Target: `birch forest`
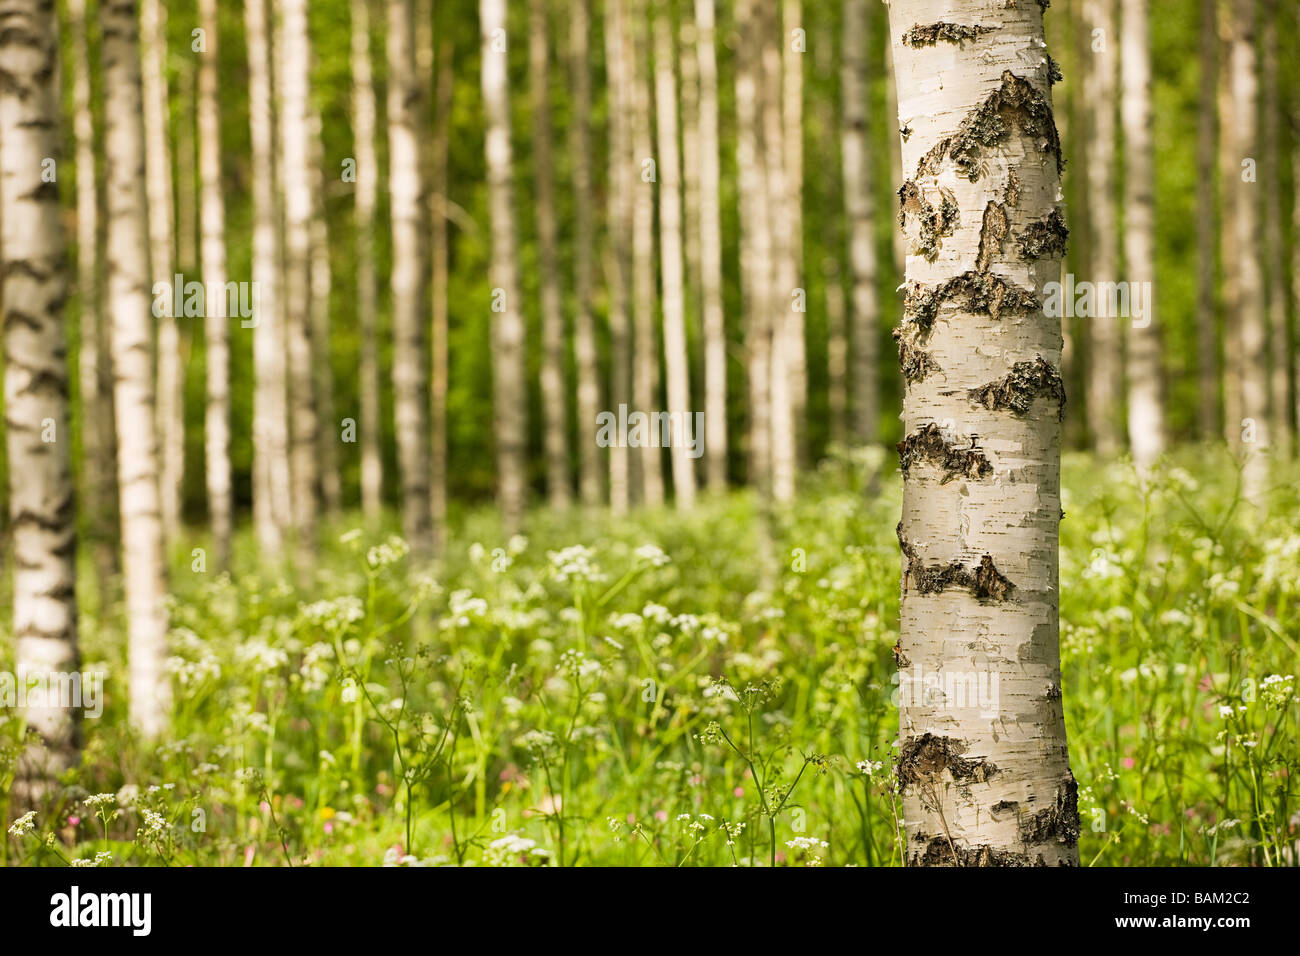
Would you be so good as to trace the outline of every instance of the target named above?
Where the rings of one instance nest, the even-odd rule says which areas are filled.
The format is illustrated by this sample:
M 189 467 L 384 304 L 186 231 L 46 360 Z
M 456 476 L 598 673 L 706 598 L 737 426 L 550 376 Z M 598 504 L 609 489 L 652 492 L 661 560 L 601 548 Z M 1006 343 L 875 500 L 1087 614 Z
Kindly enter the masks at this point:
M 0 497 L 0 864 L 11 866 L 607 866 L 1268 867 L 1300 865 L 1300 202 L 1300 0 L 0 0 L 0 312 L 4 375 Z

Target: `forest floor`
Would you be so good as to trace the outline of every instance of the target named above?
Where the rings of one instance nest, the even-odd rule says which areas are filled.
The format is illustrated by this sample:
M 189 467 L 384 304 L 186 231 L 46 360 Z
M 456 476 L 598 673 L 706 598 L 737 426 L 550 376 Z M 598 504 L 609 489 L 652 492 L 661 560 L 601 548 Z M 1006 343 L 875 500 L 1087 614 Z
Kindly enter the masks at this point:
M 121 606 L 82 589 L 83 670 L 106 672 L 103 716 L 84 721 L 84 764 L 54 801 L 3 836 L 5 862 L 206 865 L 456 864 L 523 865 L 886 865 L 899 863 L 892 759 L 897 744 L 898 478 L 880 457 L 855 456 L 808 475 L 798 506 L 761 524 L 750 493 L 704 499 L 688 519 L 668 510 L 627 516 L 533 513 L 527 537 L 503 541 L 490 508 L 460 516 L 442 568 L 414 570 L 399 537 L 342 523 L 323 535 L 315 584 L 303 592 L 256 562 L 252 539 L 241 540 L 234 576 L 189 571 L 189 548 L 179 549 L 173 581 L 174 735 L 159 745 L 140 744 L 127 732 Z M 1237 467 L 1226 451 L 1199 447 L 1177 453 L 1143 490 L 1129 465 L 1067 456 L 1061 555 L 1063 689 L 1073 771 L 1079 783 L 1083 865 L 1297 864 L 1300 717 L 1293 677 L 1300 654 L 1300 479 L 1281 468 L 1264 511 L 1240 501 Z M 0 802 L 8 791 L 19 720 L 0 717 Z M 11 668 L 11 641 L 0 641 L 0 667 Z

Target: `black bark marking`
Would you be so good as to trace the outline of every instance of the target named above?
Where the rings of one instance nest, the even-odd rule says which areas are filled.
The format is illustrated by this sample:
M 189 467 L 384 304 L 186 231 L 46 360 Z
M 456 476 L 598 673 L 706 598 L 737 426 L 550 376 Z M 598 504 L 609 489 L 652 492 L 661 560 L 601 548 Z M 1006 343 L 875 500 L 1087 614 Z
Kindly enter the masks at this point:
M 1072 774 L 1067 771 L 1056 792 L 1053 805 L 1043 810 L 1021 817 L 1019 823 L 1020 837 L 1027 846 L 1055 842 L 1071 847 L 1077 846 L 1080 830 L 1080 823 L 1078 811 L 1078 786 Z
M 909 343 L 906 339 L 903 327 L 898 327 L 893 330 L 893 336 L 898 345 L 898 353 L 900 368 L 905 382 L 910 383 L 920 382 L 933 372 L 943 370 L 928 351 Z
M 976 445 L 976 436 L 971 437 L 969 446 L 960 445 L 947 439 L 937 424 L 929 423 L 907 436 L 897 445 L 902 473 L 906 478 L 915 464 L 928 461 L 940 467 L 945 473 L 942 483 L 958 478 L 978 479 L 987 477 L 993 473 L 992 465 Z
M 956 861 L 954 861 L 954 852 L 945 836 L 921 837 L 925 844 L 924 848 L 916 850 L 909 859 L 908 866 L 915 866 L 1006 867 L 1044 867 L 1048 864 L 1040 853 L 1032 859 L 1027 855 L 985 845 L 956 847 Z
M 900 206 L 899 223 L 905 230 L 907 217 L 911 215 L 919 220 L 920 226 L 917 249 L 929 262 L 937 257 L 943 238 L 952 234 L 959 221 L 960 210 L 955 200 L 946 190 L 942 190 L 938 207 L 926 200 L 917 184 L 909 179 L 898 190 Z
M 992 200 L 986 204 L 981 227 L 980 239 L 975 269 L 980 272 L 987 272 L 995 256 L 1001 255 L 1003 241 L 1009 236 L 1010 227 L 1005 204 Z
M 1022 134 L 1032 139 L 1040 152 L 1047 153 L 1056 160 L 1058 174 L 1063 168 L 1059 137 L 1050 103 L 1029 81 L 1008 71 L 1003 71 L 1001 85 L 963 119 L 956 133 L 939 141 L 919 160 L 915 178 L 937 174 L 944 159 L 949 158 L 970 181 L 977 181 L 982 171 L 979 160 L 985 149 L 1002 144 L 1007 140 L 1013 127 L 1018 127 Z
M 941 305 L 951 299 L 970 312 L 986 314 L 997 320 L 1003 312 L 1029 312 L 1037 309 L 1041 303 L 1033 291 L 1014 285 L 1002 277 L 986 272 L 969 271 L 933 287 L 927 287 L 915 282 L 906 293 L 904 305 L 905 317 L 917 326 L 917 335 L 921 341 L 929 334 Z
M 897 764 L 897 773 L 900 793 L 905 792 L 909 786 L 920 784 L 931 786 L 938 782 L 945 770 L 954 782 L 965 785 L 986 782 L 998 772 L 998 767 L 983 758 L 967 758 L 963 756 L 968 746 L 966 742 L 952 738 L 926 734 L 909 737 L 901 746 Z
M 985 34 L 994 32 L 997 28 L 980 25 L 968 25 L 945 22 L 939 22 L 927 25 L 915 24 L 901 38 L 903 45 L 913 47 L 936 44 L 940 40 L 959 44 L 966 39 L 976 39 Z
M 970 400 L 991 410 L 1006 408 L 1017 414 L 1025 414 L 1040 394 L 1046 393 L 1056 398 L 1059 409 L 1059 418 L 1063 420 L 1066 398 L 1064 385 L 1059 371 L 1039 355 L 1035 360 L 1016 363 L 1009 374 L 1002 379 L 969 391 Z
M 1033 222 L 1017 237 L 1021 258 L 1027 260 L 1063 257 L 1065 253 L 1069 231 L 1059 209 L 1054 209 L 1046 216 Z

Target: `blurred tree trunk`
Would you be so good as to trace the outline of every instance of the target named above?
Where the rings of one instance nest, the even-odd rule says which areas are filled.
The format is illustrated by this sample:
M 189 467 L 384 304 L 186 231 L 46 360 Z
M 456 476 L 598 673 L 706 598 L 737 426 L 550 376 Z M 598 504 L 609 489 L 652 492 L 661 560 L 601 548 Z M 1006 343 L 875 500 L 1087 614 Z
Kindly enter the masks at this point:
M 199 268 L 199 254 L 197 241 L 199 192 L 198 171 L 199 162 L 196 145 L 197 92 L 196 64 L 189 59 L 181 59 L 177 73 L 178 121 L 175 125 L 177 181 L 176 196 L 176 250 L 178 269 L 182 273 Z
M 708 487 L 715 492 L 725 489 L 727 482 L 727 343 L 723 301 L 718 100 L 718 79 L 715 46 L 715 0 L 695 0 L 696 51 L 699 83 L 700 277 L 705 363 L 705 461 Z
M 479 0 L 482 45 L 481 78 L 486 118 L 486 157 L 492 241 L 493 372 L 495 433 L 497 448 L 499 505 L 507 535 L 522 527 L 527 494 L 526 473 L 526 437 L 527 397 L 525 363 L 525 331 L 518 277 L 512 170 L 506 11 L 506 0 Z
M 64 306 L 66 298 L 65 245 L 58 191 L 46 177 L 48 163 L 61 153 L 58 28 L 53 4 L 39 0 L 7 0 L 0 32 L 0 63 L 4 63 L 0 96 L 0 275 L 5 276 L 2 318 L 5 362 L 4 393 L 13 576 L 14 669 L 23 687 L 29 675 L 52 687 L 58 675 L 79 670 L 75 576 L 76 510 L 70 457 L 69 394 Z M 21 805 L 32 806 L 57 785 L 58 775 L 76 765 L 79 742 L 76 710 L 57 701 L 33 698 L 26 705 L 25 721 L 40 741 L 30 743 L 19 759 L 14 792 Z M 84 20 L 78 20 L 79 42 L 84 54 Z M 93 162 L 77 176 L 93 177 Z M 89 64 L 84 58 L 75 67 L 84 74 Z M 88 92 L 78 108 L 90 109 Z
M 699 300 L 701 285 L 700 233 L 700 91 L 695 23 L 691 12 L 684 9 L 680 11 L 678 68 L 680 73 L 680 110 L 683 213 L 683 249 L 685 266 L 686 310 L 689 343 L 699 342 L 701 336 Z M 691 369 L 692 380 L 698 382 L 702 379 L 693 355 Z
M 284 223 L 284 266 L 283 313 L 287 344 L 291 510 L 297 564 L 301 572 L 314 564 L 317 527 L 319 472 L 311 312 L 311 238 L 312 204 L 309 98 L 311 47 L 308 31 L 307 0 L 276 0 L 279 19 L 273 42 L 276 52 L 275 65 L 282 68 L 277 75 Z
M 848 431 L 847 424 L 848 400 L 847 382 L 848 372 L 848 344 L 846 326 L 846 307 L 839 260 L 833 256 L 827 256 L 823 261 L 823 273 L 826 293 L 829 436 L 832 443 L 838 445 L 846 441 Z
M 630 56 L 628 63 L 633 160 L 627 173 L 632 189 L 632 270 L 634 335 L 633 356 L 633 404 L 635 409 L 651 416 L 659 407 L 660 382 L 655 314 L 654 227 L 655 190 L 661 176 L 654 153 L 651 130 L 650 53 L 648 39 L 648 0 L 630 0 L 627 27 L 630 41 Z M 640 449 L 642 502 L 652 508 L 664 502 L 661 450 L 653 435 Z
M 693 435 L 686 328 L 682 230 L 682 205 L 680 161 L 678 146 L 677 102 L 678 94 L 674 60 L 674 32 L 670 13 L 664 9 L 654 16 L 654 62 L 656 119 L 658 143 L 660 273 L 663 317 L 663 339 L 668 411 L 675 421 L 670 458 L 676 508 L 687 511 L 693 506 L 695 494 L 694 463 L 687 445 L 688 430 Z
M 355 160 L 354 230 L 358 321 L 360 339 L 358 381 L 360 448 L 360 488 L 363 513 L 373 521 L 382 510 L 383 465 L 380 447 L 380 392 L 377 321 L 377 285 L 375 272 L 374 225 L 378 172 L 375 144 L 377 119 L 371 53 L 370 0 L 351 0 L 351 42 L 350 59 L 353 82 L 352 118 Z
M 435 553 L 444 554 L 447 514 L 448 439 L 447 406 L 449 382 L 449 327 L 448 168 L 454 71 L 454 50 L 450 36 L 444 38 L 439 48 L 435 86 L 431 167 L 431 251 L 432 285 L 431 433 L 430 505 L 434 531 Z
M 418 127 L 421 114 L 422 90 L 415 63 L 414 13 L 411 0 L 387 0 L 387 120 L 389 151 L 389 185 L 393 243 L 392 290 L 394 411 L 402 492 L 403 530 L 415 557 L 429 557 L 433 551 L 429 480 L 430 444 L 425 349 L 425 318 L 426 296 L 424 260 L 427 201 L 422 176 Z
M 760 3 L 761 48 L 759 97 L 769 214 L 770 244 L 773 261 L 773 283 L 768 300 L 771 328 L 769 354 L 771 365 L 768 384 L 772 499 L 786 504 L 794 500 L 797 459 L 795 436 L 796 393 L 794 364 L 799 358 L 795 337 L 801 335 L 796 318 L 797 272 L 794 197 L 785 166 L 787 137 L 791 134 L 783 119 L 782 78 L 782 29 L 779 12 Z
M 253 213 L 252 270 L 256 307 L 254 339 L 253 482 L 254 523 L 261 554 L 272 563 L 282 555 L 283 533 L 290 516 L 290 502 L 285 339 L 280 284 L 281 245 L 276 194 L 275 158 L 277 153 L 274 123 L 268 0 L 245 0 L 245 27 L 249 67 L 250 133 Z
M 784 24 L 781 34 L 782 81 L 783 157 L 789 251 L 795 287 L 804 288 L 803 217 L 803 63 L 807 43 L 803 20 L 801 0 L 782 0 Z M 806 347 L 805 310 L 786 305 L 788 367 L 792 437 L 799 464 L 808 464 L 807 420 L 808 386 Z M 806 288 L 802 297 L 806 303 Z
M 1255 0 L 1236 0 L 1228 25 L 1230 39 L 1226 64 L 1230 76 L 1231 120 L 1224 133 L 1230 137 L 1232 154 L 1241 164 L 1225 187 L 1235 194 L 1232 219 L 1227 221 L 1232 233 L 1233 257 L 1227 261 L 1238 280 L 1232 322 L 1240 328 L 1240 398 L 1242 439 L 1246 456 L 1242 493 L 1250 500 L 1257 502 L 1265 487 L 1267 464 L 1263 451 L 1270 444 L 1268 334 L 1261 266 L 1259 192 L 1255 165 L 1260 154 L 1258 119 L 1259 90 L 1255 44 L 1257 23 Z
M 1116 103 L 1120 39 L 1116 31 L 1115 0 L 1085 0 L 1084 17 L 1089 33 L 1093 33 L 1089 65 L 1082 99 L 1088 104 L 1091 121 L 1087 142 L 1086 178 L 1092 237 L 1088 278 L 1095 283 L 1119 281 L 1119 232 L 1115 174 L 1116 152 Z M 1122 325 L 1126 317 L 1098 314 L 1085 319 L 1083 325 L 1087 332 L 1085 403 L 1093 449 L 1100 455 L 1113 458 L 1122 448 L 1124 430 Z
M 851 435 L 858 443 L 869 444 L 879 441 L 879 404 L 878 339 L 879 311 L 875 238 L 872 156 L 868 133 L 867 68 L 868 0 L 845 0 L 844 9 L 841 86 L 843 101 L 842 154 L 845 210 L 848 222 L 848 254 L 851 288 L 850 304 L 851 382 L 853 404 Z
M 108 602 L 120 565 L 117 547 L 118 518 L 116 472 L 116 442 L 113 407 L 113 393 L 100 276 L 100 237 L 99 192 L 96 176 L 96 155 L 85 0 L 69 0 L 68 13 L 71 45 L 76 175 L 77 261 L 79 317 L 79 385 L 82 415 L 82 464 L 78 494 L 96 570 L 97 596 L 101 611 Z
M 167 32 L 166 9 L 159 0 L 141 0 L 140 35 L 143 55 L 142 83 L 146 186 L 152 281 L 173 284 L 176 270 L 173 247 L 173 185 L 170 130 L 170 109 L 167 76 Z M 157 347 L 157 411 L 160 441 L 160 464 L 159 485 L 164 535 L 168 542 L 175 540 L 179 530 L 184 461 L 184 369 L 178 319 L 169 303 L 158 318 Z
M 199 55 L 197 108 L 199 167 L 201 198 L 201 272 L 205 288 L 219 291 L 224 305 L 227 274 L 224 191 L 222 183 L 219 88 L 219 32 L 216 0 L 199 0 L 198 13 L 207 48 Z M 209 300 L 205 312 L 206 373 L 205 470 L 215 569 L 223 570 L 229 567 L 232 527 L 232 501 L 230 391 L 230 350 L 228 338 L 229 311 Z
M 1217 81 L 1218 39 L 1216 19 L 1216 0 L 1200 0 L 1200 66 L 1199 109 L 1197 119 L 1197 324 L 1198 426 L 1202 439 L 1213 440 L 1222 434 L 1219 422 L 1219 388 L 1217 315 L 1215 302 L 1217 270 L 1215 239 L 1217 227 L 1215 196 L 1215 174 L 1217 129 L 1215 92 Z
M 567 508 L 571 500 L 568 472 L 568 434 L 565 327 L 556 262 L 556 222 L 552 185 L 549 73 L 549 51 L 546 0 L 529 0 L 529 79 L 532 97 L 534 191 L 533 196 L 538 236 L 538 266 L 540 293 L 542 350 L 541 362 L 542 428 L 549 505 L 557 509 Z
M 589 59 L 590 0 L 577 0 L 571 10 L 569 70 L 573 93 L 573 113 L 569 129 L 569 148 L 573 158 L 575 315 L 574 324 L 574 343 L 577 377 L 577 399 L 579 455 L 579 489 L 582 502 L 589 506 L 599 505 L 603 496 L 601 464 L 593 433 L 600 406 L 598 355 L 592 307 L 593 231 L 591 190 L 592 186 L 590 119 L 591 113 L 591 79 Z
M 1156 306 L 1154 179 L 1151 98 L 1151 68 L 1147 0 L 1121 0 L 1121 120 L 1123 125 L 1125 169 L 1124 182 L 1124 255 L 1127 280 L 1131 283 L 1150 283 L 1153 301 L 1147 301 L 1146 327 L 1139 328 L 1128 322 L 1126 364 L 1128 392 L 1128 435 L 1134 461 L 1142 470 L 1148 468 L 1166 447 L 1162 333 Z
M 757 75 L 762 48 L 757 0 L 738 0 L 734 16 L 737 33 L 735 69 L 736 137 L 736 158 L 738 170 L 741 281 L 746 318 L 745 341 L 747 354 L 749 417 L 749 481 L 764 498 L 771 493 L 772 459 L 770 417 L 772 259 L 770 215 L 761 130 L 759 79 Z
M 1264 0 L 1262 27 L 1262 106 L 1260 115 L 1263 124 L 1261 168 L 1261 184 L 1263 217 L 1262 251 L 1266 259 L 1269 348 L 1270 418 L 1270 439 L 1281 455 L 1288 454 L 1291 445 L 1290 352 L 1287 322 L 1285 252 L 1281 223 L 1281 200 L 1279 130 L 1281 112 L 1278 93 L 1277 0 Z
M 338 456 L 339 422 L 335 413 L 332 356 L 332 272 L 329 235 L 325 202 L 328 183 L 324 166 L 321 114 L 313 105 L 309 110 L 309 147 L 312 212 L 310 226 L 310 320 L 313 344 L 313 385 L 318 419 L 317 448 L 321 502 L 327 516 L 336 519 L 342 511 L 342 495 Z
M 1236 0 L 1215 0 L 1218 4 L 1218 64 L 1216 90 L 1219 135 L 1218 154 L 1220 216 L 1219 220 L 1220 264 L 1222 280 L 1221 296 L 1223 315 L 1223 380 L 1224 434 L 1231 448 L 1240 449 L 1242 436 L 1242 345 L 1241 324 L 1238 320 L 1239 274 L 1236 267 L 1235 206 L 1238 200 L 1241 169 L 1235 138 L 1233 113 L 1235 109 L 1232 70 L 1229 60 L 1233 39 Z
M 145 154 L 139 45 L 135 0 L 106 0 L 100 6 L 106 125 L 104 147 L 107 197 L 108 301 L 117 423 L 121 529 L 128 641 L 128 686 L 131 725 L 146 739 L 155 739 L 165 730 L 171 709 L 171 684 L 166 670 L 167 644 L 166 577 L 159 481 L 157 421 L 155 417 L 154 360 Z
M 631 368 L 628 291 L 630 219 L 633 167 L 629 161 L 631 149 L 629 125 L 630 95 L 627 65 L 630 54 L 623 0 L 605 0 L 604 32 L 608 111 L 608 158 L 607 163 L 608 197 L 604 268 L 609 295 L 608 316 L 610 342 L 609 405 L 614 412 L 631 400 Z M 632 479 L 630 454 L 626 445 L 616 442 L 609 447 L 609 490 L 611 511 L 617 515 L 627 511 L 630 501 Z
M 904 380 L 903 504 L 898 536 L 904 559 L 898 655 L 902 692 L 898 773 L 910 866 L 1079 865 L 1077 787 L 1070 771 L 1061 700 L 1058 631 L 1061 414 L 1065 395 L 1060 376 L 1061 324 L 1041 307 L 1046 284 L 1059 280 L 1066 235 L 1059 203 L 1061 158 L 1051 102 L 1050 60 L 1037 54 L 1029 64 L 1021 51 L 1044 49 L 1043 8 L 1034 2 L 992 8 L 979 0 L 918 0 L 889 8 L 903 141 L 902 217 L 909 241 L 904 318 L 897 332 Z M 980 691 L 951 698 L 911 678 L 909 669 L 957 678 Z M 968 129 L 990 115 L 1000 119 L 998 142 L 990 148 Z M 956 42 L 926 30 L 945 23 L 973 33 Z M 974 646 L 957 637 L 977 631 Z M 998 729 L 1010 717 L 1016 733 Z

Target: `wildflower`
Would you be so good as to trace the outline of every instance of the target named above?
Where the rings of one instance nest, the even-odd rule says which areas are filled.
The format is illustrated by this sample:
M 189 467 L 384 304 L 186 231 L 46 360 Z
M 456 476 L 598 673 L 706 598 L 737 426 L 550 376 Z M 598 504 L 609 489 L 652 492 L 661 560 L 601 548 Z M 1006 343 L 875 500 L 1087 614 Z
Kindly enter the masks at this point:
M 8 833 L 15 837 L 20 837 L 27 833 L 32 832 L 35 828 L 35 823 L 36 811 L 30 811 L 17 819 L 8 829 Z
M 583 545 L 575 545 L 557 552 L 547 552 L 558 581 L 579 583 L 584 582 L 593 583 L 605 580 L 605 575 L 593 561 L 594 553 Z
M 145 809 L 143 812 L 145 823 L 144 829 L 146 834 L 150 836 L 158 836 L 162 834 L 167 830 L 168 826 L 166 819 L 159 814 L 151 810 Z
M 648 563 L 653 567 L 660 567 L 670 563 L 671 560 L 667 554 L 657 546 L 652 544 L 646 544 L 637 548 L 634 553 L 637 558 Z

